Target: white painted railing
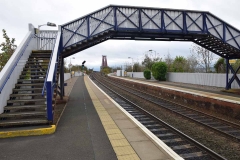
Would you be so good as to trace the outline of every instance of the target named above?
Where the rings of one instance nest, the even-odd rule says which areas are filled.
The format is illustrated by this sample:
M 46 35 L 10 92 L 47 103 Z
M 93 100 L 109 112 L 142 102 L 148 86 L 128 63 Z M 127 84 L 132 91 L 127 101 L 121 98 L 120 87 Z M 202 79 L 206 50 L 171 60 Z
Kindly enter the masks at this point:
M 9 60 L 0 73 L 0 114 L 3 113 L 4 107 L 5 106 L 7 105 L 7 100 L 9 99 L 9 95 L 12 93 L 12 89 L 15 87 L 15 83 L 16 84 L 20 74 L 24 67 L 32 50 L 36 49 L 36 41 L 33 39 L 34 35 L 34 26 L 31 24 L 29 24 L 29 30 L 27 34 L 21 43 L 17 48 Z
M 38 50 L 52 50 L 54 47 L 56 39 L 58 32 L 57 30 L 41 30 L 40 29 L 39 34 L 35 35 L 37 40 L 37 46 Z

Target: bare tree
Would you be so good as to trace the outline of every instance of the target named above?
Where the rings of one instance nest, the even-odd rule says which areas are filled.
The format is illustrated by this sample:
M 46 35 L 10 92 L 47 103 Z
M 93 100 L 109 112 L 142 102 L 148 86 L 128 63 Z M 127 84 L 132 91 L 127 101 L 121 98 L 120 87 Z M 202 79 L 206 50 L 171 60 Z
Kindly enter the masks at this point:
M 145 57 L 143 61 L 142 60 L 142 65 L 146 67 L 145 68 L 149 69 L 150 71 L 151 69 L 151 68 L 154 63 L 153 59 L 147 54 L 145 54 Z
M 191 49 L 190 47 L 190 52 L 191 54 L 196 56 L 198 63 L 199 66 L 205 69 L 205 72 L 210 72 L 210 66 L 213 60 L 213 56 L 214 54 L 208 50 L 202 47 L 195 44 L 193 44 Z
M 167 65 L 168 68 L 167 69 L 168 72 L 171 72 L 172 70 L 172 68 L 171 68 L 174 60 L 173 59 L 170 54 L 171 53 L 168 53 L 164 60 Z
M 192 54 L 188 56 L 187 59 L 187 63 L 186 67 L 187 65 L 186 71 L 189 72 L 196 72 L 198 68 L 197 69 L 198 65 L 198 62 L 196 56 L 193 54 Z

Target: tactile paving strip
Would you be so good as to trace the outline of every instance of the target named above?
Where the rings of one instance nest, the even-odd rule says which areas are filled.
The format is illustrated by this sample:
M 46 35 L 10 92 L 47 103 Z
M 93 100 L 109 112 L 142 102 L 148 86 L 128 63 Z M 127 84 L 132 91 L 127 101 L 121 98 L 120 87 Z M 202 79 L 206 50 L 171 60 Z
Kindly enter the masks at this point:
M 115 123 L 111 117 L 102 105 L 101 103 L 95 94 L 92 90 L 90 86 L 86 80 L 85 79 L 85 83 L 88 91 L 93 103 L 96 110 L 98 114 L 106 132 L 108 137 L 115 152 L 119 160 L 140 160 L 139 156 L 136 153 L 121 131 Z

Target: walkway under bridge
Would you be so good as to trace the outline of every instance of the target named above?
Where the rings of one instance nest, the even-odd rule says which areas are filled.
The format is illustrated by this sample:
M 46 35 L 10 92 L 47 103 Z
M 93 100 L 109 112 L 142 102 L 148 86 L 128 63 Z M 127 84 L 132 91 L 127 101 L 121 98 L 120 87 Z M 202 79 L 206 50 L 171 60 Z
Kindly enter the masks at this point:
M 93 46 L 109 39 L 128 40 L 164 41 L 191 41 L 226 59 L 227 66 L 226 81 L 226 89 L 231 88 L 231 83 L 236 80 L 240 87 L 240 81 L 236 74 L 239 68 L 235 71 L 229 63 L 229 59 L 240 59 L 240 30 L 237 29 L 209 12 L 189 10 L 182 10 L 158 8 L 127 6 L 110 5 L 79 18 L 59 26 L 58 31 L 41 31 L 37 35 L 34 28 L 31 24 L 28 33 L 7 64 L 0 74 L 0 113 L 2 113 L 14 86 L 18 81 L 18 77 L 28 59 L 31 50 L 53 50 L 48 65 L 44 82 L 43 81 L 42 96 L 47 96 L 47 109 L 48 121 L 53 121 L 53 112 L 52 107 L 55 89 L 57 86 L 58 76 L 58 70 L 60 74 L 60 95 L 64 96 L 63 62 L 64 58 Z M 229 68 L 234 75 L 229 79 Z M 42 71 L 45 69 L 39 69 Z

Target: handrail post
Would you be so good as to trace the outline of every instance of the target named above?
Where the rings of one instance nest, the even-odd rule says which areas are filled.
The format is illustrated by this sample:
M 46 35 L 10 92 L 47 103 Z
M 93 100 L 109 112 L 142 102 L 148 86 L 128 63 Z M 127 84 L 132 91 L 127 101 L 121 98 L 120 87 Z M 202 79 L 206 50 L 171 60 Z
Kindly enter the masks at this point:
M 51 82 L 47 82 L 47 117 L 48 121 L 53 121 L 53 117 L 52 102 L 52 83 Z

